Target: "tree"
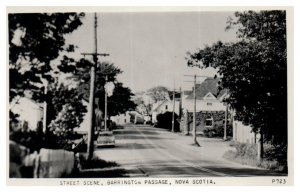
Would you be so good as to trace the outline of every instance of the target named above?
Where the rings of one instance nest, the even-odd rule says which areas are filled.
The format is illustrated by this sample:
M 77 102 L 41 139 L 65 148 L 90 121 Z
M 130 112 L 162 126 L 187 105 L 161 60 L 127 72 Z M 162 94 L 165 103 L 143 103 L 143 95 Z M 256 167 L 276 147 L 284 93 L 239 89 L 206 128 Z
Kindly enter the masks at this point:
M 118 82 L 115 83 L 115 87 L 113 93 L 113 94 L 108 100 L 108 106 L 109 106 L 108 110 L 108 114 L 112 115 L 116 115 L 124 113 L 129 110 L 134 110 L 135 106 L 136 107 L 135 103 L 131 100 L 131 98 L 133 95 L 131 91 L 128 87 L 124 87 L 122 83 Z M 100 109 L 101 108 L 105 106 L 100 105 Z
M 152 107 L 150 101 L 149 101 L 150 99 L 148 98 L 148 101 L 144 101 L 147 100 L 147 98 L 144 98 L 144 92 L 141 96 L 138 92 L 138 95 L 137 93 L 133 99 L 132 99 L 136 106 L 135 110 L 140 113 L 143 114 L 150 114 L 151 108 Z
M 51 126 L 55 125 L 55 129 L 50 130 L 51 134 L 58 129 L 65 133 L 68 129 L 71 131 L 81 123 L 83 114 L 86 108 L 82 105 L 81 96 L 77 95 L 77 90 L 72 90 L 62 85 L 58 85 L 56 77 L 62 73 L 68 73 L 67 68 L 59 67 L 66 65 L 66 55 L 56 69 L 51 62 L 59 57 L 60 54 L 74 51 L 76 45 L 66 45 L 64 35 L 74 31 L 82 24 L 81 20 L 84 15 L 83 13 L 16 13 L 8 15 L 9 25 L 9 89 L 10 101 L 17 97 L 22 97 L 25 90 L 30 90 L 33 94 L 32 99 L 38 102 L 47 102 L 47 127 L 53 119 Z M 52 141 L 52 144 L 46 144 L 53 139 L 47 137 L 46 141 L 40 144 L 49 147 L 56 145 L 56 141 Z M 10 119 L 15 121 L 15 115 L 10 113 Z M 47 93 L 44 88 L 48 89 Z
M 55 131 L 60 133 L 67 131 L 73 131 L 73 129 L 79 127 L 83 119 L 83 115 L 87 112 L 86 108 L 83 104 L 83 96 L 79 93 L 77 89 L 74 88 L 70 89 L 63 85 L 54 85 L 47 94 L 49 103 L 47 119 L 48 119 L 50 123 L 49 127 L 51 127 L 51 131 Z
M 116 78 L 118 74 L 123 72 L 119 69 L 113 65 L 115 64 L 104 62 L 98 64 L 98 70 L 96 71 L 95 84 L 95 98 L 99 101 L 97 105 L 101 111 L 104 111 L 104 99 L 105 95 L 104 86 L 106 82 L 105 77 L 107 73 L 108 78 L 107 82 L 114 82 L 115 87 L 112 95 L 108 99 L 108 115 L 111 116 L 121 114 L 129 110 L 133 110 L 136 106 L 133 101 L 130 100 L 133 95 L 131 91 L 128 87 L 124 87 L 123 84 L 117 81 Z M 90 76 L 89 69 L 92 64 L 89 60 L 82 59 L 78 61 L 66 62 L 66 65 L 59 66 L 62 68 L 67 69 L 72 73 L 74 73 L 74 80 L 79 82 L 78 90 L 80 94 L 82 94 L 84 99 L 88 101 L 89 95 L 89 88 Z
M 285 11 L 259 11 L 261 12 L 248 11 L 235 13 L 236 19 L 229 19 L 227 29 L 234 27 L 238 27 L 237 36 L 239 41 L 228 43 L 218 42 L 214 44 L 189 55 L 188 62 L 188 66 L 197 66 L 201 68 L 211 66 L 217 68 L 221 77 L 219 83 L 220 89 L 228 89 L 230 96 L 227 101 L 236 111 L 235 118 L 246 124 L 250 124 L 253 128 L 253 132 L 258 132 L 264 135 L 264 139 L 276 145 L 287 145 L 287 56 L 286 33 L 286 15 Z
M 168 98 L 169 97 L 168 93 L 168 89 L 166 87 L 162 86 L 156 86 L 158 87 L 154 87 L 148 90 L 147 93 L 152 99 L 154 102 L 161 101 L 162 101 Z
M 10 101 L 16 96 L 23 96 L 24 89 L 29 89 L 33 91 L 35 100 L 43 100 L 43 89 L 36 84 L 43 84 L 42 79 L 52 82 L 53 78 L 50 73 L 51 69 L 50 62 L 57 58 L 62 50 L 69 51 L 73 51 L 75 46 L 73 45 L 66 45 L 64 35 L 72 32 L 78 28 L 81 24 L 81 18 L 85 15 L 82 13 L 15 13 L 8 15 L 9 33 L 9 71 Z

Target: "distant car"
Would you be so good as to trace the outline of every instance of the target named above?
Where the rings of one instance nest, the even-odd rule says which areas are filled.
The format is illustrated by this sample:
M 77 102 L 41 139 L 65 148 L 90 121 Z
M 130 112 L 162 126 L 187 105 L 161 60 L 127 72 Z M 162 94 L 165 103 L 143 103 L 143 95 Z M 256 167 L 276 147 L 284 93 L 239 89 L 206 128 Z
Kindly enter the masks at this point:
M 113 132 L 109 131 L 103 131 L 105 132 L 100 132 L 97 139 L 96 146 L 99 147 L 115 147 L 115 135 L 114 137 Z

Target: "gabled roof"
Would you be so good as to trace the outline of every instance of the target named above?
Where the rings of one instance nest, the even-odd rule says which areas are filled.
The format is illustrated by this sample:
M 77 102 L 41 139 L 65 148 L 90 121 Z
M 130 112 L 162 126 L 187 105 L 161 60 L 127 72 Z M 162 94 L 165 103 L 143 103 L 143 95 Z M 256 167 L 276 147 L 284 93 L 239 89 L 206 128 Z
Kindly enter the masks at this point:
M 159 104 L 154 108 L 151 110 L 152 112 L 157 110 L 166 102 L 170 100 L 166 99 L 162 101 L 159 102 L 161 103 L 157 103 Z
M 180 92 L 176 92 L 175 90 L 175 100 L 180 100 L 181 98 L 181 93 Z M 170 100 L 173 100 L 173 91 L 168 91 L 169 96 Z
M 203 99 L 208 100 L 213 100 L 218 99 L 210 92 L 208 92 L 203 98 Z
M 219 90 L 218 87 L 219 78 L 206 78 L 208 79 L 204 79 L 206 80 L 197 86 L 196 84 L 196 98 L 197 100 L 201 100 L 209 93 L 213 94 L 217 99 L 218 99 L 225 94 L 225 90 Z M 193 99 L 193 92 L 186 98 L 189 99 Z

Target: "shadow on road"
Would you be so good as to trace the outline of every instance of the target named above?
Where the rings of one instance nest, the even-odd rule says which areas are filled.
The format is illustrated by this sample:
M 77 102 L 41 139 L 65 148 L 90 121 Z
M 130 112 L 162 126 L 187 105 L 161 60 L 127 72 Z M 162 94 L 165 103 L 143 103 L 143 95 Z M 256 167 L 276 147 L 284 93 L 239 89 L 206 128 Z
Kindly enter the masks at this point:
M 155 147 L 149 144 L 143 144 L 135 143 L 131 142 L 133 143 L 117 143 L 114 148 L 99 148 L 95 149 L 96 151 L 100 150 L 102 151 L 107 150 L 111 151 L 110 150 L 116 151 L 120 150 L 124 150 L 128 149 L 129 150 L 134 149 L 138 150 L 139 149 L 153 149 L 158 147 Z M 161 146 L 160 148 L 162 148 Z
M 116 135 L 121 135 L 119 134 L 126 135 L 131 135 L 133 134 L 138 135 L 140 134 L 139 131 L 131 130 L 115 130 L 114 133 Z M 151 135 L 156 135 L 160 134 L 154 131 L 142 130 L 140 132 L 144 133 L 142 134 Z
M 129 139 L 132 140 L 137 139 L 141 140 L 145 139 L 145 137 L 141 135 L 129 135 L 123 134 L 125 135 L 117 135 L 115 136 L 117 140 L 125 139 Z M 160 137 L 151 136 L 147 136 L 147 139 L 154 140 L 162 140 L 162 138 Z M 175 140 L 172 138 L 168 138 L 168 140 Z M 165 138 L 164 138 L 165 140 L 167 139 Z

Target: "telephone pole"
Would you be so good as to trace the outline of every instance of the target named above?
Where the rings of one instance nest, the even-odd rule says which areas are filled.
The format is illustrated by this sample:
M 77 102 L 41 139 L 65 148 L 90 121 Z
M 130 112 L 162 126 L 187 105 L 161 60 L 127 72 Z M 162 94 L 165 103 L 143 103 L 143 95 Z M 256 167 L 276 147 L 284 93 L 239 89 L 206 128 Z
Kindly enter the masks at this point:
M 88 111 L 90 111 L 90 120 L 89 118 L 90 124 L 90 128 L 88 134 L 88 146 L 87 150 L 88 156 L 86 157 L 90 160 L 91 158 L 92 160 L 94 148 L 94 132 L 95 116 L 94 107 L 95 99 L 94 101 L 95 85 L 95 72 L 97 68 L 98 58 L 98 56 L 109 56 L 109 54 L 102 54 L 98 53 L 97 46 L 97 13 L 95 13 L 94 18 L 94 53 L 83 53 L 81 54 L 85 56 L 87 55 L 91 55 L 93 58 L 94 63 L 91 67 L 90 76 L 90 91 L 89 100 Z
M 175 87 L 174 85 L 173 94 L 173 103 L 172 118 L 172 132 L 174 132 L 174 128 L 175 114 Z
M 44 86 L 44 94 L 45 98 L 43 99 L 45 99 L 43 103 L 44 106 L 43 107 L 44 111 L 43 109 L 43 131 L 46 135 L 48 133 L 47 124 L 47 93 L 48 87 L 48 83 L 46 80 L 43 82 Z
M 105 112 L 104 127 L 105 131 L 107 131 L 107 98 L 108 94 L 107 96 L 107 91 L 105 88 Z M 105 78 L 105 82 L 106 84 L 108 80 L 108 76 L 106 74 Z
M 227 121 L 228 117 L 227 118 L 228 114 L 228 104 L 226 103 L 225 115 L 224 130 L 224 138 L 223 138 L 226 142 L 227 138 L 227 123 L 228 119 Z M 226 93 L 225 97 L 227 97 L 228 91 L 227 93 L 227 89 L 226 88 L 226 92 L 225 95 Z
M 175 83 L 174 85 L 173 93 L 172 95 L 173 99 L 172 102 L 173 106 L 172 115 L 172 132 L 175 132 L 175 94 L 176 96 L 175 91 L 179 91 L 175 89 Z M 181 103 L 180 102 L 179 107 L 178 116 L 180 116 L 181 107 Z M 181 93 L 181 88 L 180 90 L 180 95 Z M 181 95 L 180 96 L 181 98 Z
M 195 79 L 192 81 L 185 81 L 188 82 L 192 82 L 194 83 L 193 94 L 194 105 L 193 114 L 193 137 L 194 145 L 201 147 L 200 146 L 200 145 L 197 140 L 196 133 L 196 87 L 197 77 L 207 77 L 209 76 L 205 76 L 191 75 L 183 75 L 188 77 L 192 77 Z M 200 109 L 199 110 L 200 112 Z

